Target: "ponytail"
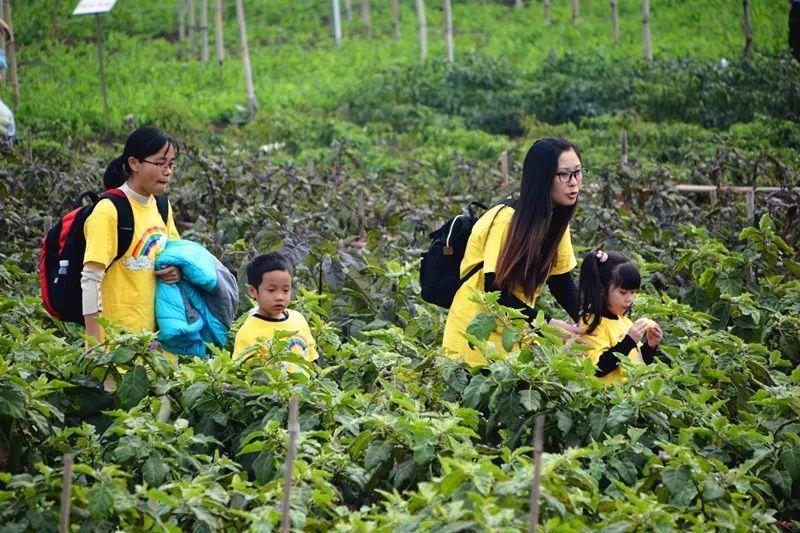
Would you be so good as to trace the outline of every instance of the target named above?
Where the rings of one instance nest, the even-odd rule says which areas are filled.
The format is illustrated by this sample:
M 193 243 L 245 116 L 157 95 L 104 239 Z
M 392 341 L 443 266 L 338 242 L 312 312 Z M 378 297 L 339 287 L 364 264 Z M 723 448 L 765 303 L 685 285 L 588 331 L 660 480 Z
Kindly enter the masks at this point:
M 600 261 L 595 251 L 585 256 L 581 267 L 579 283 L 580 307 L 580 318 L 584 323 L 588 325 L 587 333 L 592 333 L 600 323 L 602 310 L 605 306 L 603 291 L 599 268 Z
M 103 183 L 105 190 L 118 188 L 124 184 L 127 178 L 127 173 L 125 167 L 127 166 L 123 160 L 123 156 L 119 156 L 111 161 L 104 172 L 103 179 Z
M 602 318 L 602 314 L 606 308 L 606 298 L 609 288 L 613 286 L 627 290 L 638 290 L 641 285 L 640 273 L 629 257 L 617 252 L 608 252 L 606 261 L 601 262 L 597 256 L 597 252 L 591 252 L 585 256 L 580 270 L 579 291 L 580 298 L 579 317 L 588 326 L 587 333 L 592 333 L 598 326 Z

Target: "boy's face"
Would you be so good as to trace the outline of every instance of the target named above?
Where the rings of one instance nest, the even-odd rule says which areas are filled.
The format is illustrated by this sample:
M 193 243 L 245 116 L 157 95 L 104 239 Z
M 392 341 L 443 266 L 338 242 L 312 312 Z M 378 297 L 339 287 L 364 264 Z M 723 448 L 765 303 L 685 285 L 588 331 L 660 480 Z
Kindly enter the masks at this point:
M 264 273 L 260 284 L 257 288 L 248 284 L 248 293 L 250 297 L 256 301 L 259 307 L 259 313 L 270 318 L 283 318 L 286 309 L 291 298 L 291 288 L 292 276 L 288 271 L 282 270 L 277 270 Z

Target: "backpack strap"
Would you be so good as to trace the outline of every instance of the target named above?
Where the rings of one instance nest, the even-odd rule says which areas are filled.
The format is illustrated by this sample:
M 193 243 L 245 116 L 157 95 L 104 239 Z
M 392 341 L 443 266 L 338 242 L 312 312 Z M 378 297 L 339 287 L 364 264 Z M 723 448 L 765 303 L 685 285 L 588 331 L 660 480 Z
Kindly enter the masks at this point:
M 461 280 L 461 284 L 465 283 L 465 282 L 483 268 L 484 265 L 484 261 L 479 261 Z M 506 207 L 511 206 L 511 204 L 505 201 L 500 204 L 502 206 L 497 211 L 493 217 L 489 227 L 489 232 L 501 210 Z M 480 204 L 481 206 L 484 204 Z
M 160 195 L 155 197 L 157 207 L 158 211 L 162 218 L 166 226 L 168 227 L 168 220 L 170 211 L 170 207 L 168 197 L 166 193 Z
M 119 260 L 129 248 L 133 238 L 134 228 L 134 220 L 132 208 L 129 200 L 125 193 L 119 189 L 109 189 L 100 196 L 101 200 L 105 198 L 110 200 L 114 205 L 117 211 L 118 220 L 117 223 L 117 254 L 113 261 Z

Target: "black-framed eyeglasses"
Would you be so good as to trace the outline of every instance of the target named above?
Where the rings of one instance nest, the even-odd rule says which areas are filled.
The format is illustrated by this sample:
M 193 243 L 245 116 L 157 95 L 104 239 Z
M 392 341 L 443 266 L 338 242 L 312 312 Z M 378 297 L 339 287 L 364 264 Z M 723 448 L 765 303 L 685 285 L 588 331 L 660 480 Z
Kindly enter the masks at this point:
M 167 171 L 173 171 L 175 166 L 175 160 L 157 162 L 146 160 L 148 159 L 142 159 L 141 161 L 155 166 L 159 168 L 162 173 L 167 173 Z
M 567 184 L 570 183 L 573 178 L 575 179 L 577 183 L 581 183 L 583 179 L 587 176 L 587 169 L 582 168 L 574 171 L 558 172 L 555 175 L 561 183 Z

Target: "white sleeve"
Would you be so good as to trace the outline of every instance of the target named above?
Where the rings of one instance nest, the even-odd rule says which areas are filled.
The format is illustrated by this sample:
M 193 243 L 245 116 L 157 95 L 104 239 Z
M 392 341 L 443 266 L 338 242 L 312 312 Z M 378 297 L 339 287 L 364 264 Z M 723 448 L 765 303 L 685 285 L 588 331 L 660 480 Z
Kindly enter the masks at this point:
M 105 270 L 100 263 L 93 262 L 85 263 L 81 275 L 82 303 L 83 314 L 86 315 L 102 312 L 101 285 L 105 275 Z

